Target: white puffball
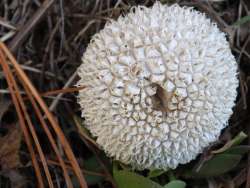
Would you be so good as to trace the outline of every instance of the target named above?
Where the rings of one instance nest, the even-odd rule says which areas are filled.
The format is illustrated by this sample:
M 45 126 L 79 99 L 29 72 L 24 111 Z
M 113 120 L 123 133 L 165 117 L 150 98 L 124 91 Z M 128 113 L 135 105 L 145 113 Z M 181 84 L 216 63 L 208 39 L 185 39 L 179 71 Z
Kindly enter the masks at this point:
M 237 65 L 225 36 L 218 28 L 216 24 L 211 22 L 204 14 L 187 7 L 182 8 L 176 4 L 171 6 L 163 5 L 157 2 L 150 9 L 142 6 L 131 9 L 130 13 L 125 16 L 120 16 L 117 21 L 113 21 L 106 24 L 103 30 L 94 35 L 82 58 L 82 64 L 79 69 L 80 80 L 77 85 L 86 87 L 79 92 L 78 101 L 81 107 L 86 126 L 97 139 L 96 141 L 105 151 L 110 156 L 137 169 L 160 169 L 175 168 L 180 164 L 184 164 L 192 160 L 211 143 L 217 140 L 221 131 L 228 123 L 237 93 L 238 82 L 237 75 Z

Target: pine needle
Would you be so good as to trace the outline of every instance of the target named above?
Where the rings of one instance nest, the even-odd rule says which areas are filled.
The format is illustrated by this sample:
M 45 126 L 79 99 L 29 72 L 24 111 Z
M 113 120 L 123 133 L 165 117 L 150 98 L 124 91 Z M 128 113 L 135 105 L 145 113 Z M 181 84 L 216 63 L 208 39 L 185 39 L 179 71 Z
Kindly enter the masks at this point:
M 40 187 L 44 186 L 41 176 L 40 169 L 34 156 L 34 151 L 30 140 L 30 136 L 27 130 L 27 126 L 29 127 L 33 141 L 34 141 L 46 175 L 48 181 L 49 187 L 53 187 L 53 184 L 46 160 L 40 145 L 36 134 L 32 124 L 31 119 L 28 114 L 22 97 L 17 86 L 15 79 L 8 65 L 7 60 L 12 65 L 14 69 L 18 76 L 19 80 L 23 86 L 27 95 L 44 130 L 59 161 L 59 163 L 63 171 L 66 183 L 68 187 L 73 187 L 65 164 L 63 160 L 60 155 L 59 149 L 57 147 L 56 142 L 49 130 L 48 126 L 52 127 L 56 134 L 72 167 L 73 172 L 74 172 L 78 179 L 80 186 L 84 188 L 88 187 L 78 163 L 68 142 L 65 136 L 57 122 L 45 103 L 25 73 L 7 48 L 4 44 L 0 42 L 1 62 L 11 93 L 18 115 L 24 134 L 25 140 L 27 144 L 32 157 L 33 164 L 35 169 L 38 181 Z M 42 116 L 40 109 L 42 110 L 49 122 L 49 125 L 46 124 Z M 25 124 L 25 119 L 26 119 L 27 124 Z

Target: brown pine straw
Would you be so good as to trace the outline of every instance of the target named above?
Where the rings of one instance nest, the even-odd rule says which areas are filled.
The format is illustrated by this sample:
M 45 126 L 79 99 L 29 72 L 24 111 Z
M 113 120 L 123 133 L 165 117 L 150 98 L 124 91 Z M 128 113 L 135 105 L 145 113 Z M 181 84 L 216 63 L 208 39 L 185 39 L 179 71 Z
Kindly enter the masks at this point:
M 14 90 L 13 92 L 15 93 L 20 106 L 24 116 L 28 125 L 28 127 L 29 129 L 38 152 L 39 156 L 41 159 L 42 165 L 44 169 L 45 173 L 46 176 L 50 187 L 54 187 L 53 184 L 52 180 L 48 167 L 45 157 L 42 151 L 41 146 L 38 140 L 37 136 L 35 132 L 34 127 L 28 114 L 23 100 L 21 96 L 17 85 L 12 74 L 7 74 L 6 76 L 8 77 L 9 81 L 8 83 L 11 83 Z M 3 62 L 2 65 L 3 68 L 5 73 L 10 73 L 10 68 L 2 61 Z M 4 56 L 2 50 L 0 53 L 1 59 L 4 59 Z
M 40 94 L 40 95 L 44 97 L 45 96 L 58 95 L 56 94 L 65 93 L 63 94 L 68 93 L 70 93 L 84 89 L 86 87 L 77 87 L 73 88 L 67 88 L 55 90 L 45 92 Z
M 11 82 L 8 70 L 6 70 L 6 64 L 4 63 L 3 54 L 1 50 L 0 53 L 0 63 L 2 66 L 9 88 L 12 98 L 14 104 L 17 112 L 18 117 L 20 122 L 19 122 L 23 132 L 25 141 L 26 143 L 31 156 L 31 158 L 34 168 L 35 172 L 38 182 L 38 187 L 42 188 L 44 185 L 42 178 L 41 171 L 38 163 L 36 157 L 28 131 L 26 127 L 24 117 L 23 119 L 23 114 L 21 110 L 20 105 L 17 98 L 15 90 L 13 87 L 12 82 Z
M 71 87 L 73 88 L 68 88 L 53 90 L 47 91 L 42 93 L 38 93 L 41 95 L 39 96 L 45 97 L 54 95 L 61 94 L 72 93 L 83 89 L 87 87 Z M 26 96 L 22 98 L 25 100 L 30 99 Z M 26 93 L 23 94 L 26 95 Z
M 82 170 L 84 174 L 96 176 L 107 178 L 107 176 L 103 173 L 95 172 L 87 170 L 83 170 L 85 169 Z M 60 166 L 60 163 L 56 161 L 48 159 L 47 162 L 48 160 L 48 164 L 59 166 Z M 72 169 L 72 167 L 70 165 L 66 164 L 67 169 L 73 170 Z M 66 161 L 66 163 L 70 163 L 68 162 Z
M 68 187 L 73 187 L 72 183 L 70 179 L 69 175 L 64 162 L 60 154 L 60 153 L 59 149 L 58 149 L 55 141 L 46 124 L 46 123 L 43 118 L 42 113 L 41 113 L 37 104 L 32 96 L 28 91 L 27 86 L 24 85 L 25 90 L 31 103 L 40 122 L 44 130 L 47 135 L 52 147 L 55 152 L 57 159 L 58 157 L 59 163 L 63 171 L 67 186 Z
M 22 129 L 24 133 L 25 140 L 27 144 L 32 160 L 35 170 L 38 181 L 39 187 L 45 187 L 41 176 L 41 172 L 37 161 L 35 157 L 35 153 L 32 147 L 30 136 L 26 127 L 25 121 L 23 117 L 24 116 L 27 122 L 34 142 L 37 148 L 39 156 L 41 160 L 49 186 L 49 187 L 53 187 L 53 183 L 48 169 L 47 162 L 42 151 L 36 134 L 27 112 L 22 98 L 19 91 L 13 75 L 11 71 L 8 66 L 7 60 L 4 55 L 6 55 L 11 64 L 16 72 L 36 113 L 40 122 L 46 133 L 59 161 L 59 163 L 63 171 L 67 186 L 69 187 L 73 187 L 69 177 L 67 169 L 65 164 L 60 155 L 59 150 L 56 145 L 56 143 L 45 122 L 43 119 L 40 107 L 45 114 L 48 119 L 58 138 L 62 145 L 66 155 L 69 160 L 73 170 L 78 179 L 80 186 L 84 188 L 87 188 L 87 185 L 83 175 L 75 157 L 67 140 L 60 127 L 49 110 L 47 106 L 20 66 L 4 44 L 0 42 L 0 51 L 2 50 L 0 58 L 0 62 L 3 68 L 10 90 L 12 98 L 16 108 Z

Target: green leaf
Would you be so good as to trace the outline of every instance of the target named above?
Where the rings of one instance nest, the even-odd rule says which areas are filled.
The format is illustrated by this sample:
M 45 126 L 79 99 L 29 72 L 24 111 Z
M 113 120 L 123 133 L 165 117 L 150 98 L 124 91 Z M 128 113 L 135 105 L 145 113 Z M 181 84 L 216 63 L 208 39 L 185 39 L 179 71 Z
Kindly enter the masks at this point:
M 166 188 L 185 188 L 186 187 L 186 183 L 184 181 L 178 180 L 174 180 L 170 182 L 163 187 Z
M 242 141 L 248 137 L 247 134 L 245 134 L 242 130 L 238 135 L 234 137 L 235 138 L 231 140 L 232 142 L 232 146 L 234 146 L 239 145 Z
M 86 181 L 88 185 L 94 185 L 103 181 L 104 179 L 104 177 L 98 176 L 86 175 L 84 176 Z
M 213 151 L 212 152 L 212 153 L 217 154 L 217 153 L 221 153 L 227 150 L 233 146 L 239 145 L 243 140 L 247 138 L 247 135 L 243 132 L 241 132 L 231 140 L 224 145 L 224 146 L 217 150 Z
M 233 169 L 240 161 L 242 157 L 241 155 L 229 154 L 218 154 L 211 159 L 205 162 L 204 163 L 200 169 L 193 174 L 194 176 L 199 177 L 206 177 L 217 176 L 227 172 Z
M 246 16 L 244 17 L 243 17 L 239 20 L 232 24 L 234 26 L 239 26 L 246 23 L 250 21 L 250 16 Z
M 156 170 L 158 169 L 154 170 L 150 170 L 150 172 L 148 174 L 148 178 L 153 178 L 161 175 L 167 171 L 161 170 Z
M 119 188 L 163 188 L 162 186 L 155 182 L 149 179 L 135 173 L 124 170 L 115 170 L 114 173 L 114 177 L 117 183 L 118 187 Z
M 92 157 L 84 161 L 85 169 L 91 171 L 96 172 L 100 172 L 102 169 L 95 157 Z M 86 173 L 85 177 L 86 181 L 87 181 L 88 185 L 93 185 L 103 181 L 104 179 L 105 178 L 100 176 L 88 175 Z
M 246 153 L 250 152 L 250 146 L 244 145 L 239 145 L 241 146 L 236 146 L 231 148 L 224 152 L 226 154 L 233 154 L 242 155 Z

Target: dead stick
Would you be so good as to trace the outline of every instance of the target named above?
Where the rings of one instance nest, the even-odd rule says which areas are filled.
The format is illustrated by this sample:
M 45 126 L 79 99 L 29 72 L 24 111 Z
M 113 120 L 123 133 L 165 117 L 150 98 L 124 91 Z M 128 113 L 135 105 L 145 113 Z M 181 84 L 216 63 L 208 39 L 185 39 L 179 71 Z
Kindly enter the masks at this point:
M 88 170 L 82 169 L 83 173 L 89 175 L 96 176 L 105 177 L 106 179 L 106 175 L 102 173 L 90 171 Z M 60 165 L 58 161 L 57 163 L 57 161 L 48 159 L 48 164 L 59 166 Z M 67 169 L 72 170 L 72 167 L 69 165 L 67 165 L 66 168 L 69 168 Z M 68 161 L 67 163 L 69 163 Z
M 17 51 L 16 50 L 23 41 L 34 27 L 41 19 L 52 5 L 55 1 L 53 0 L 45 0 L 43 4 L 41 6 L 32 17 L 28 20 L 26 24 L 25 24 L 21 27 L 16 35 L 11 41 L 8 46 L 9 46 L 9 49 L 13 52 Z
M 248 154 L 247 163 L 247 167 L 248 165 L 247 170 L 247 174 L 246 183 L 246 187 L 244 188 L 250 188 L 250 154 Z M 250 137 L 248 137 L 248 142 L 250 145 Z M 248 133 L 250 133 L 250 129 L 248 125 Z

